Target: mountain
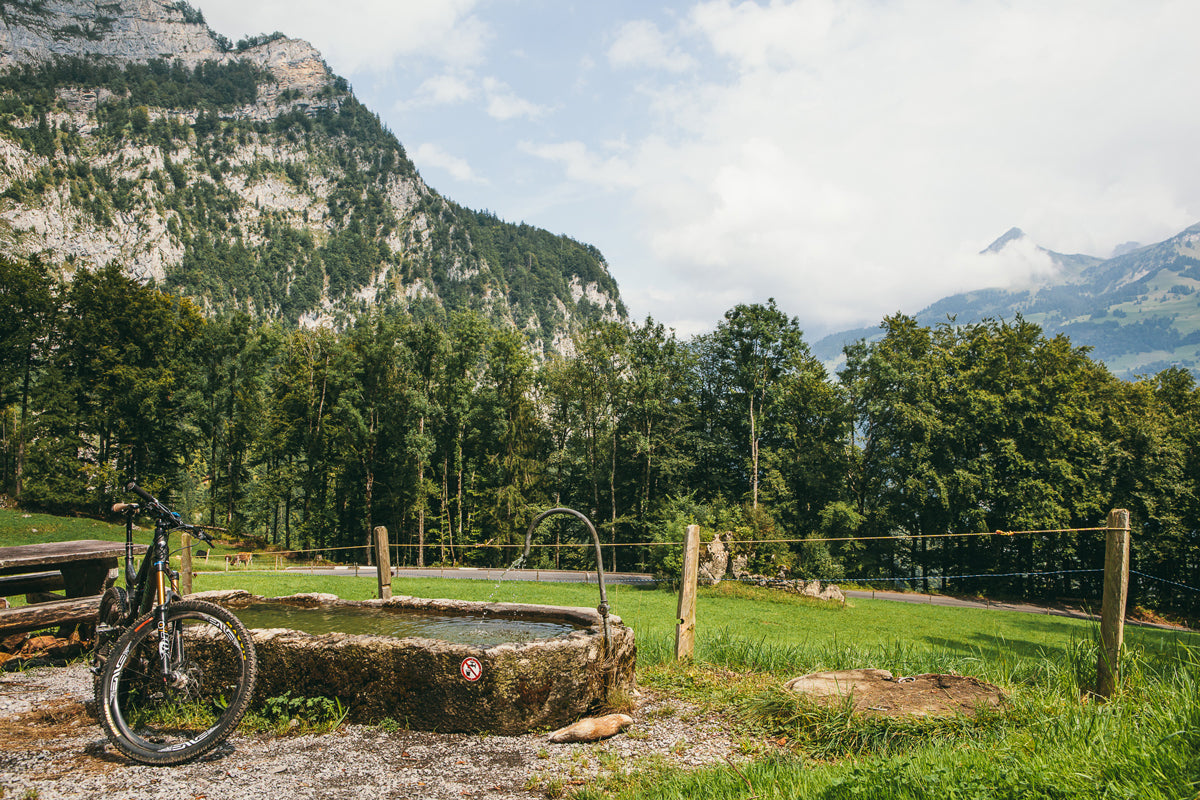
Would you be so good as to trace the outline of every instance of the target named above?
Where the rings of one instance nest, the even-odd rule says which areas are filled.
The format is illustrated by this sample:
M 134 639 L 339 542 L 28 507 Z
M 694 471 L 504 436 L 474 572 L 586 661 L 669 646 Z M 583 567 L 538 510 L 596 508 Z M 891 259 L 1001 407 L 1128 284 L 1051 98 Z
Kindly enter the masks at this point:
M 1145 246 L 1129 243 L 1118 248 L 1112 258 L 1059 254 L 1036 245 L 1019 229 L 1013 228 L 982 251 L 981 255 L 1001 256 L 1021 250 L 1040 254 L 1052 266 L 1023 289 L 980 289 L 943 298 L 914 315 L 920 324 L 933 326 L 951 319 L 962 325 L 988 318 L 1011 319 L 1018 315 L 1041 326 L 1047 335 L 1067 334 L 1075 345 L 1091 346 L 1093 357 L 1105 363 L 1117 376 L 1130 378 L 1140 374 L 1151 374 L 1171 366 L 1180 366 L 1200 375 L 1200 223 L 1163 242 Z M 813 352 L 828 363 L 836 363 L 844 344 L 881 335 L 877 327 L 835 333 L 814 344 Z
M 461 207 L 426 186 L 399 142 L 328 67 L 313 46 L 277 33 L 230 42 L 207 27 L 201 13 L 186 3 L 157 0 L 3 0 L 0 6 L 0 222 L 9 252 L 35 258 L 67 275 L 115 262 L 133 276 L 191 297 L 207 310 L 237 309 L 303 326 L 334 322 L 374 305 L 391 304 L 440 313 L 471 309 L 525 331 L 531 343 L 546 350 L 569 348 L 569 335 L 588 319 L 626 317 L 617 287 L 599 250 L 561 235 Z

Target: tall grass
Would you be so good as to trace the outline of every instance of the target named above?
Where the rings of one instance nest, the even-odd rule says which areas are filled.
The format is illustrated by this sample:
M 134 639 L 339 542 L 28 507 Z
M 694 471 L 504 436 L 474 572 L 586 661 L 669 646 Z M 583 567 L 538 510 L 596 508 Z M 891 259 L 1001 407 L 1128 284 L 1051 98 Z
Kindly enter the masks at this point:
M 610 586 L 613 611 L 636 630 L 641 683 L 678 694 L 729 714 L 759 755 L 748 763 L 691 771 L 635 764 L 578 792 L 578 798 L 703 798 L 707 800 L 887 798 L 929 800 L 1003 798 L 1200 800 L 1200 638 L 1193 634 L 1130 627 L 1120 666 L 1120 694 L 1107 704 L 1086 699 L 1094 680 L 1098 652 L 1096 624 L 1087 621 L 991 610 L 961 609 L 861 600 L 841 608 L 747 587 L 711 588 L 700 591 L 696 662 L 680 665 L 673 660 L 676 596 L 662 591 Z M 779 692 L 780 679 L 814 671 L 864 667 L 884 668 L 901 675 L 939 672 L 971 675 L 1000 686 L 1009 696 L 1003 709 L 975 717 L 925 721 L 869 720 L 842 707 L 815 709 Z M 395 591 L 419 596 L 591 606 L 597 599 L 595 586 L 426 579 L 397 581 Z M 241 586 L 265 595 L 320 590 L 360 599 L 374 594 L 374 579 L 227 573 L 198 577 L 198 589 Z
M 741 703 L 737 711 L 747 733 L 761 740 L 786 743 L 745 765 L 715 767 L 696 772 L 662 769 L 629 772 L 577 793 L 579 798 L 705 798 L 709 800 L 764 798 L 818 798 L 825 800 L 876 798 L 911 800 L 1052 798 L 1059 800 L 1114 798 L 1193 800 L 1200 796 L 1200 652 L 1184 644 L 1174 651 L 1174 661 L 1133 650 L 1123 660 L 1121 693 L 1109 703 L 1095 702 L 1079 692 L 1079 661 L 1095 665 L 1093 644 L 1082 639 L 1073 645 L 1074 658 L 1007 671 L 1017 679 L 1003 708 L 975 716 L 925 720 L 873 718 L 851 713 L 849 705 L 822 708 L 771 687 Z M 907 651 L 888 650 L 866 655 L 873 661 L 916 655 Z

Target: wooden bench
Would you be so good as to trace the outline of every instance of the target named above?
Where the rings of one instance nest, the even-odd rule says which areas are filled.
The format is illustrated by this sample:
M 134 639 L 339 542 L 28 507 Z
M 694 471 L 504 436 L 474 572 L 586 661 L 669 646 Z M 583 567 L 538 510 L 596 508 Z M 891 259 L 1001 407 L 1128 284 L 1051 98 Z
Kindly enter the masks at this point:
M 28 597 L 30 595 L 40 595 L 65 589 L 65 581 L 61 571 L 56 570 L 35 573 L 12 575 L 0 575 L 0 596 L 7 597 L 24 594 Z M 26 602 L 36 602 L 34 599 Z
M 25 595 L 26 605 L 0 609 L 0 635 L 51 627 L 93 622 L 96 618 L 101 596 L 115 581 L 119 573 L 118 564 L 124 553 L 124 543 L 93 540 L 75 541 L 0 547 L 0 597 Z M 145 553 L 146 545 L 136 545 L 135 553 Z M 63 594 L 53 594 L 62 589 Z

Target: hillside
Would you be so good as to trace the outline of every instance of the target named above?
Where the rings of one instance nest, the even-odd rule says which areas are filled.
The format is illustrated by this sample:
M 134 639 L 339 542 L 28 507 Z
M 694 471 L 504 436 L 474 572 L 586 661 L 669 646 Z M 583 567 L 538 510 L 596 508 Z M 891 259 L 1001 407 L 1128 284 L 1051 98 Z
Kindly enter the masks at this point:
M 136 278 L 188 295 L 208 310 L 238 308 L 303 326 L 337 321 L 370 305 L 393 304 L 439 312 L 473 309 L 496 321 L 517 327 L 546 349 L 559 349 L 585 319 L 626 316 L 601 252 L 569 238 L 460 207 L 425 185 L 400 143 L 328 68 L 312 46 L 277 33 L 232 43 L 208 29 L 201 14 L 184 2 L 132 0 L 98 4 L 76 0 L 22 0 L 0 5 L 0 209 L 10 252 L 39 259 L 67 274 L 115 262 Z
M 1152 374 L 1172 366 L 1181 366 L 1200 377 L 1200 252 L 1200 223 L 1160 243 L 1127 249 L 1108 260 L 1086 255 L 1064 255 L 1033 245 L 1033 250 L 1046 258 L 1053 267 L 1037 284 L 1020 290 L 992 288 L 958 294 L 941 299 L 914 315 L 921 324 L 931 326 L 953 319 L 964 324 L 988 318 L 1013 319 L 1017 314 L 1041 326 L 1047 335 L 1066 334 L 1074 344 L 1091 347 L 1093 357 L 1105 363 L 1119 377 L 1130 378 L 1140 374 Z M 877 327 L 841 332 L 824 338 L 813 347 L 815 355 L 828 362 L 836 361 L 845 343 L 880 335 Z M 983 255 L 1004 253 L 1007 249 L 1032 244 L 1020 229 L 1012 229 L 983 251 Z

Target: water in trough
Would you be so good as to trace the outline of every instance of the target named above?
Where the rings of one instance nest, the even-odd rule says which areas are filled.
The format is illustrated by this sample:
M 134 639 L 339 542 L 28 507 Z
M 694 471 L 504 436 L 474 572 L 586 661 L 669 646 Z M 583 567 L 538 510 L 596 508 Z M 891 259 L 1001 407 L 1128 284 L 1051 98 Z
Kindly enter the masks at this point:
M 307 608 L 268 602 L 257 602 L 237 610 L 237 615 L 248 628 L 285 628 L 312 634 L 338 633 L 382 636 L 398 638 L 415 637 L 440 640 L 485 648 L 510 642 L 529 642 L 587 629 L 587 625 L 566 621 L 540 621 L 498 617 L 482 613 L 452 614 L 383 608 L 368 608 L 345 605 L 337 607 L 327 605 Z

